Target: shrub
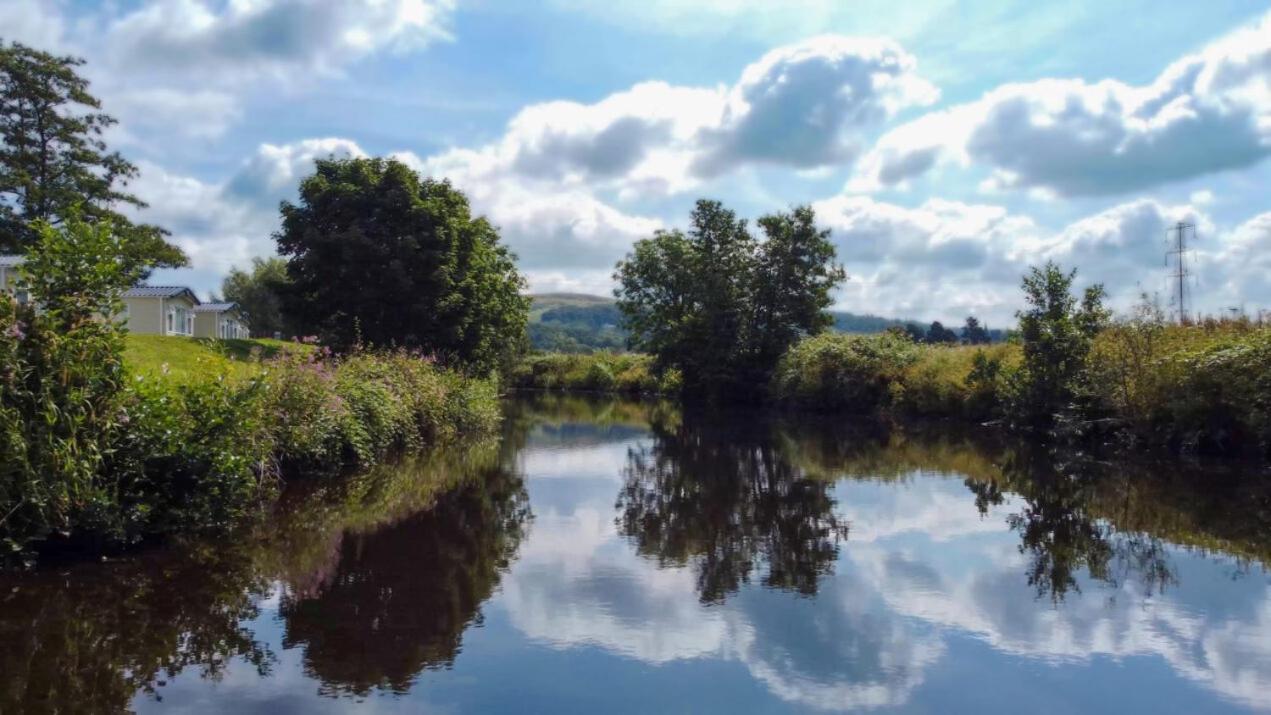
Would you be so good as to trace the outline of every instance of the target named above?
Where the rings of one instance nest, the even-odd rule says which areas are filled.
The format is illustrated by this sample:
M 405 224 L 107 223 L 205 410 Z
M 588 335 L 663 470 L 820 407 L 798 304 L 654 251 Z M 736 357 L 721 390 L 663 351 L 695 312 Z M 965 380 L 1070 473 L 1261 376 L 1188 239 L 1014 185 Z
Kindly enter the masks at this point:
M 1009 343 L 983 347 L 932 345 L 918 346 L 918 355 L 914 363 L 904 370 L 897 385 L 891 391 L 892 406 L 908 414 L 933 417 L 958 417 L 981 420 L 996 416 L 1000 409 L 1006 372 L 1018 362 L 1019 348 Z
M 34 226 L 38 239 L 28 255 L 20 278 L 41 304 L 38 310 L 32 304 L 20 305 L 8 294 L 0 294 L 0 448 L 0 561 L 23 549 L 27 543 L 54 532 L 67 533 L 79 519 L 108 520 L 114 490 L 101 477 L 101 467 L 117 425 L 118 403 L 124 379 L 121 330 L 115 322 L 98 316 L 117 314 L 120 294 L 138 275 L 118 258 L 127 248 L 106 222 L 91 225 L 71 216 L 59 229 L 38 221 Z
M 138 378 L 127 390 L 121 404 L 120 422 L 126 427 L 117 433 L 111 456 L 101 471 L 116 488 L 115 523 L 79 523 L 80 530 L 111 541 L 131 542 L 145 535 L 229 529 L 242 521 L 260 501 L 272 495 L 274 438 L 266 386 L 262 380 L 234 381 L 223 375 L 201 381 L 174 383 L 159 379 Z
M 905 370 L 915 363 L 919 356 L 918 347 L 905 337 L 890 333 L 875 335 L 824 334 L 805 339 L 790 349 L 779 363 L 771 388 L 773 396 L 780 401 L 817 409 L 835 409 L 856 412 L 868 412 L 885 405 L 894 386 L 901 381 Z
M 1079 407 L 1074 403 L 1081 393 L 1080 384 L 1093 338 L 1107 322 L 1108 314 L 1102 305 L 1104 290 L 1100 284 L 1087 288 L 1080 302 L 1070 293 L 1076 271 L 1066 273 L 1049 261 L 1044 267 L 1031 269 L 1021 282 L 1028 308 L 1017 313 L 1023 353 L 1021 367 L 1011 373 L 1009 384 L 1009 408 L 1016 426 L 1033 429 L 1049 428 L 1059 414 Z
M 1271 328 L 1242 321 L 1213 322 L 1197 325 L 1179 326 L 1166 324 L 1159 310 L 1150 305 L 1141 306 L 1131 318 L 1115 323 L 1096 338 L 1090 357 L 1088 375 L 1089 391 L 1098 398 L 1103 409 L 1113 416 L 1138 440 L 1189 451 L 1229 452 L 1260 447 L 1265 454 L 1271 447 Z
M 667 380 L 667 376 L 678 371 L 668 370 L 661 376 L 653 371 L 653 358 L 644 354 L 599 352 L 590 354 L 541 354 L 526 356 L 508 376 L 511 387 L 529 389 L 596 391 L 628 394 L 677 393 L 681 387 L 679 378 Z

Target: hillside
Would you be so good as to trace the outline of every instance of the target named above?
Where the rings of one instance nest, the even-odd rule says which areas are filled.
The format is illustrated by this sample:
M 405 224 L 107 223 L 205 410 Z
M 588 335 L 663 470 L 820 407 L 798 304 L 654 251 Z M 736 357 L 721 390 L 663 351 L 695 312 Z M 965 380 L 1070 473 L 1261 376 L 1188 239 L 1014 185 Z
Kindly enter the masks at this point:
M 625 332 L 621 327 L 621 316 L 612 297 L 577 293 L 544 293 L 531 295 L 532 301 L 529 330 L 532 347 L 537 350 L 556 352 L 583 353 L 599 350 L 622 350 L 625 346 Z M 882 332 L 892 327 L 904 328 L 912 326 L 924 331 L 928 323 L 920 321 L 890 318 L 844 311 L 830 311 L 834 321 L 833 329 L 838 332 L 866 334 Z M 1001 338 L 1001 331 L 993 330 L 995 341 Z

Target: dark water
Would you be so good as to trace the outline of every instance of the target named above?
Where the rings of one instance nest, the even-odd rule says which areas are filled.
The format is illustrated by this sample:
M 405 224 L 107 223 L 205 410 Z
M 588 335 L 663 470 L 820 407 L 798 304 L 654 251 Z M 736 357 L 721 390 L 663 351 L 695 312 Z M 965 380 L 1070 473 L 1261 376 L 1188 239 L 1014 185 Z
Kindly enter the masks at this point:
M 189 712 L 769 712 L 794 711 L 1219 713 L 1271 710 L 1271 478 L 1217 468 L 1102 464 L 949 430 L 892 432 L 840 422 L 781 419 L 760 414 L 692 415 L 665 406 L 539 397 L 510 402 L 504 436 L 344 482 L 293 492 L 271 523 L 228 543 L 182 546 L 133 558 L 0 577 L 0 712 L 184 711 Z M 445 493 L 420 485 L 441 481 Z

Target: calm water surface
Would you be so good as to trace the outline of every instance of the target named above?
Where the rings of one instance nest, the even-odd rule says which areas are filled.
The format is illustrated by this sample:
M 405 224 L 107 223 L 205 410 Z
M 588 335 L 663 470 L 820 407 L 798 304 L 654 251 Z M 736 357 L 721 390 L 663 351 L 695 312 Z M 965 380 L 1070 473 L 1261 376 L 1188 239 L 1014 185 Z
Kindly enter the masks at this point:
M 692 415 L 659 405 L 528 396 L 511 402 L 502 438 L 403 463 L 352 481 L 294 490 L 270 524 L 229 544 L 187 545 L 132 558 L 0 577 L 0 712 L 80 711 L 317 713 L 356 710 L 380 712 L 881 712 L 1271 712 L 1271 479 L 1214 468 L 1101 464 L 947 430 L 900 433 L 840 422 L 783 419 L 756 413 Z M 423 474 L 452 487 L 441 496 L 421 486 Z

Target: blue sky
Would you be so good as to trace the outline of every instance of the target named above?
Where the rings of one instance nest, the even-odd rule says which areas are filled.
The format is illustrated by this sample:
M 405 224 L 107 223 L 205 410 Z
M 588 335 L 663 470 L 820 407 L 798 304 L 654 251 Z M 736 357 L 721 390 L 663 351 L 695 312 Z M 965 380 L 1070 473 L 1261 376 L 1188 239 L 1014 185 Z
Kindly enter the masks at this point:
M 957 321 L 969 313 L 1005 323 L 1018 303 L 1018 277 L 1028 265 L 1051 257 L 1107 285 L 1118 307 L 1127 310 L 1140 293 L 1165 291 L 1165 229 L 1179 219 L 1198 225 L 1193 300 L 1206 311 L 1271 309 L 1271 211 L 1265 188 L 1271 170 L 1271 5 L 1265 2 L 1028 4 L 717 0 L 639 3 L 550 0 L 541 3 L 447 0 L 145 0 L 108 2 L 0 0 L 0 37 L 86 57 L 94 89 L 119 122 L 110 141 L 143 169 L 133 188 L 152 205 L 139 216 L 166 226 L 192 257 L 193 268 L 155 277 L 213 291 L 228 268 L 270 253 L 278 208 L 318 155 L 393 154 L 428 174 L 450 177 L 502 230 L 535 290 L 609 291 L 611 266 L 636 240 L 659 228 L 682 226 L 696 197 L 717 197 L 750 218 L 797 203 L 813 203 L 851 277 L 836 299 L 840 308 L 893 316 Z

